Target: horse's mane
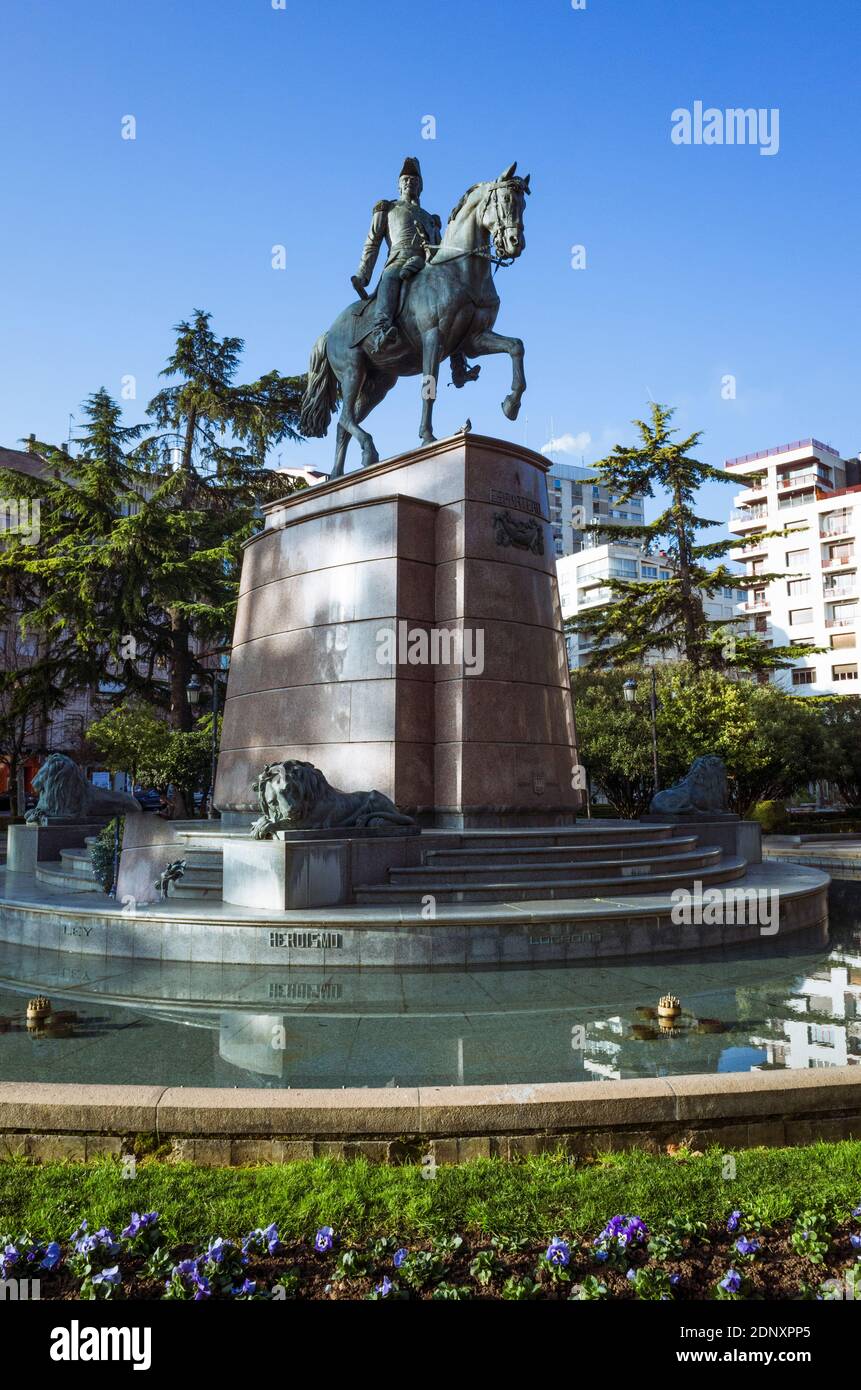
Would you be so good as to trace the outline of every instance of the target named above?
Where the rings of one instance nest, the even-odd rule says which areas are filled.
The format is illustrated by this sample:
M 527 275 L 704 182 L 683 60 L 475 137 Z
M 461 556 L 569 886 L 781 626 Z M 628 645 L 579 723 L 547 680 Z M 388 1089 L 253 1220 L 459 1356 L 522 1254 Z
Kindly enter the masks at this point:
M 461 211 L 470 197 L 478 188 L 482 186 L 482 182 L 478 182 L 467 189 L 453 209 L 449 217 L 447 225 L 450 225 Z

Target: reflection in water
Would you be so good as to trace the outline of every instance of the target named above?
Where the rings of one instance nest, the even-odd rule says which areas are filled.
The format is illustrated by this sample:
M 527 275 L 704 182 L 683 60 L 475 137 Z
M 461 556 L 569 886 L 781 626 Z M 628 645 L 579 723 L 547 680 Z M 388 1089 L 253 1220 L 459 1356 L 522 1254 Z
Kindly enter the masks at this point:
M 470 971 L 366 970 L 236 966 L 152 961 L 107 960 L 0 944 L 0 1075 L 4 1079 L 257 1087 L 386 1086 L 580 1080 L 787 1067 L 828 1066 L 861 1063 L 861 898 L 857 911 L 833 915 L 829 939 L 765 941 L 757 948 L 596 965 L 474 969 Z M 26 998 L 38 992 L 50 996 L 53 1013 L 39 1031 L 26 1031 Z M 680 1011 L 670 1019 L 659 1017 L 658 1003 L 669 991 L 681 1000 Z

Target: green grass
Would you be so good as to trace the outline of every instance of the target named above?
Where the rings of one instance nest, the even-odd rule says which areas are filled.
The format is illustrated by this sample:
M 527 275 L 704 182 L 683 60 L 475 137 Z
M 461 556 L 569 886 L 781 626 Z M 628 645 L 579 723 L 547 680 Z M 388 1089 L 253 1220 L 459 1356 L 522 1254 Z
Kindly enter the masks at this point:
M 82 1218 L 116 1229 L 125 1224 L 131 1210 L 158 1210 L 165 1233 L 175 1241 L 195 1241 L 214 1234 L 237 1235 L 274 1220 L 284 1240 L 313 1233 L 320 1224 L 331 1224 L 340 1235 L 353 1241 L 384 1233 L 414 1238 L 458 1232 L 526 1238 L 595 1232 L 616 1212 L 636 1214 L 655 1226 L 674 1214 L 710 1222 L 723 1220 L 732 1207 L 755 1213 L 766 1224 L 814 1207 L 844 1218 L 861 1200 L 861 1141 L 793 1148 L 735 1153 L 736 1177 L 728 1181 L 722 1176 L 723 1153 L 717 1150 L 685 1161 L 633 1151 L 582 1165 L 552 1155 L 513 1163 L 483 1159 L 459 1166 L 439 1166 L 435 1180 L 423 1179 L 420 1166 L 391 1167 L 359 1161 L 321 1159 L 242 1169 L 214 1169 L 155 1161 L 139 1162 L 134 1179 L 124 1179 L 117 1161 L 33 1164 L 23 1160 L 0 1161 L 0 1232 L 63 1239 Z

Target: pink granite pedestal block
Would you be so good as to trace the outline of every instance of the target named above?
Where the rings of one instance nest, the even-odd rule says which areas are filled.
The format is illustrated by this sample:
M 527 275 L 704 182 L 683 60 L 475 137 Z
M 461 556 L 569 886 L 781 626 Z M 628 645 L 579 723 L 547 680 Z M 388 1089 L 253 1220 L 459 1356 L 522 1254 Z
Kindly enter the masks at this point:
M 216 803 L 223 812 L 253 812 L 250 783 L 265 763 L 298 757 L 318 765 L 332 784 L 350 790 L 377 788 L 427 824 L 455 828 L 490 825 L 570 823 L 582 799 L 571 783 L 576 756 L 567 660 L 549 519 L 544 457 L 510 443 L 467 433 L 306 489 L 267 507 L 265 529 L 248 544 L 244 561 L 218 771 Z

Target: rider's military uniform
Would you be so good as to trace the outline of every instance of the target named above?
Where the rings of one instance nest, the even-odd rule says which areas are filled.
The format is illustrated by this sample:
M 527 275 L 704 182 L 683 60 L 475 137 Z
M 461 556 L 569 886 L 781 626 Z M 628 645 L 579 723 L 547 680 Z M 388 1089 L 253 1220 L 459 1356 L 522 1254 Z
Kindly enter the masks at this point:
M 374 329 L 375 347 L 381 346 L 394 337 L 393 321 L 397 312 L 401 281 L 412 279 L 431 257 L 440 242 L 441 220 L 415 203 L 399 200 L 380 200 L 374 207 L 371 224 L 355 279 L 363 287 L 369 284 L 383 241 L 387 243 L 389 252 L 377 289 Z M 406 158 L 399 177 L 410 176 L 418 179 L 421 192 L 422 184 L 419 162 L 414 158 Z

